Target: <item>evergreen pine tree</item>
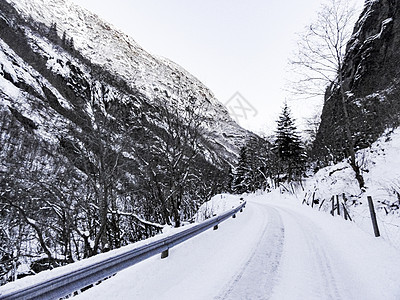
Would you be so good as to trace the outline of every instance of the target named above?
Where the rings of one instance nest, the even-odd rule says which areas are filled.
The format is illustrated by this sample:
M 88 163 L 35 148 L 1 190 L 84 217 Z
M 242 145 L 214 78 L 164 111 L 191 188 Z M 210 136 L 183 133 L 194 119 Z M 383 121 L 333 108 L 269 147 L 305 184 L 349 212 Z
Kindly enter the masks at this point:
M 50 28 L 48 34 L 49 39 L 53 41 L 53 42 L 57 42 L 58 37 L 57 30 L 57 23 L 52 23 Z
M 232 189 L 233 185 L 234 175 L 234 171 L 232 167 L 230 165 L 228 175 L 226 180 L 224 184 L 224 188 L 225 192 L 232 193 L 234 193 Z
M 232 187 L 231 188 L 234 194 L 240 194 L 244 193 L 248 191 L 248 182 L 249 184 L 248 171 L 247 150 L 246 146 L 243 146 L 240 151 L 238 164 L 233 173 Z
M 303 174 L 305 169 L 306 156 L 305 155 L 305 150 L 297 133 L 297 129 L 292 118 L 290 110 L 286 102 L 277 122 L 277 126 L 276 137 L 273 149 L 278 158 L 281 175 L 286 175 L 289 182 L 295 179 L 299 179 Z
M 267 172 L 269 154 L 270 150 L 266 141 L 259 137 L 251 136 L 246 143 L 241 149 L 238 164 L 233 173 L 232 178 L 231 190 L 234 193 L 240 194 L 246 192 L 254 192 L 260 189 L 265 189 L 268 187 Z
M 62 46 L 66 46 L 67 40 L 66 32 L 64 30 L 62 38 Z
M 72 52 L 75 48 L 74 44 L 74 40 L 72 36 L 69 41 L 69 47 L 71 51 L 72 49 Z
M 267 142 L 263 139 L 255 136 L 251 136 L 247 142 L 246 146 L 248 150 L 247 157 L 249 177 L 249 191 L 254 192 L 260 189 L 266 190 L 267 185 L 267 176 L 268 152 L 270 151 L 267 146 Z

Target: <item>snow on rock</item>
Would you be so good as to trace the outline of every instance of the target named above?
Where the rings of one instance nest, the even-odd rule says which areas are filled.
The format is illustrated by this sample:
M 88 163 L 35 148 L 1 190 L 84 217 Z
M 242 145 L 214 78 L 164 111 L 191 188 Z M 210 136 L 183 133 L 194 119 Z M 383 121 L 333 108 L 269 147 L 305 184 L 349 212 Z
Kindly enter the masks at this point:
M 8 96 L 8 92 L 11 97 L 18 97 L 20 93 L 17 87 L 15 87 L 12 83 L 16 82 L 21 81 L 25 82 L 34 87 L 35 91 L 40 94 L 42 93 L 37 77 L 38 73 L 34 71 L 31 67 L 24 65 L 23 60 L 18 57 L 10 48 L 9 46 L 0 39 L 0 78 L 5 82 L 9 82 L 1 85 L 1 87 Z M 4 80 L 8 76 L 12 80 Z M 17 66 L 24 66 L 25 67 L 19 67 Z
M 65 34 L 66 40 L 73 39 L 74 49 L 94 65 L 99 66 L 113 75 L 124 80 L 134 89 L 143 94 L 150 105 L 158 101 L 168 101 L 171 107 L 183 112 L 189 101 L 195 100 L 194 106 L 199 108 L 204 119 L 202 126 L 208 139 L 212 152 L 214 148 L 223 156 L 227 157 L 229 162 L 235 160 L 243 141 L 244 137 L 250 134 L 233 121 L 225 107 L 220 103 L 206 86 L 183 68 L 167 59 L 154 56 L 147 52 L 130 37 L 92 13 L 68 0 L 6 0 L 27 20 L 32 19 L 36 22 L 43 23 L 49 28 L 53 25 L 60 39 Z M 25 33 L 28 37 L 34 51 L 47 59 L 47 68 L 53 72 L 67 78 L 70 72 L 69 67 L 66 62 L 70 62 L 83 72 L 83 76 L 87 82 L 89 71 L 73 57 L 44 38 L 25 28 Z M 68 105 L 57 92 L 52 90 L 60 102 L 62 106 Z M 213 152 L 207 158 L 212 159 Z M 96 87 L 92 92 L 96 94 Z M 206 154 L 210 149 L 205 149 Z
M 393 203 L 399 200 L 397 196 L 396 192 L 400 192 L 400 161 L 397 156 L 400 152 L 400 127 L 386 134 L 379 139 L 368 148 L 357 152 L 357 160 L 361 168 L 365 180 L 366 190 L 365 194 L 372 196 L 377 201 L 386 201 Z M 307 186 L 309 190 L 315 189 L 318 197 L 327 197 L 344 193 L 350 196 L 358 196 L 363 193 L 359 188 L 354 176 L 354 172 L 347 161 L 342 161 L 341 163 L 321 169 L 310 179 L 306 181 Z

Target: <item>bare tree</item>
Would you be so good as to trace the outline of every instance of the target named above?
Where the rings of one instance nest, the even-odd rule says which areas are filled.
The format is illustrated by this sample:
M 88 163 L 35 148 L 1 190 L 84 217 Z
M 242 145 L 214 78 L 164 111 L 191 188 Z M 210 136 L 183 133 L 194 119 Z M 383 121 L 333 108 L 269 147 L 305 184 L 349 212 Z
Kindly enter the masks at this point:
M 290 60 L 297 76 L 292 86 L 294 93 L 304 95 L 307 97 L 313 97 L 317 95 L 323 95 L 327 86 L 334 88 L 339 91 L 343 115 L 346 146 L 349 156 L 349 162 L 354 172 L 360 188 L 364 188 L 364 180 L 357 162 L 355 152 L 355 142 L 351 132 L 350 119 L 348 107 L 349 94 L 345 87 L 342 71 L 347 43 L 351 36 L 354 23 L 355 25 L 356 11 L 354 2 L 346 0 L 328 0 L 321 8 L 316 21 L 308 27 L 306 31 L 301 35 L 298 44 L 298 50 L 294 59 Z
M 305 127 L 304 131 L 308 136 L 306 144 L 309 146 L 315 141 L 317 135 L 321 120 L 320 108 L 318 107 L 319 108 L 315 109 L 310 117 L 304 118 Z
M 146 150 L 147 154 L 154 158 L 146 160 L 147 172 L 151 179 L 154 191 L 161 207 L 164 222 L 169 224 L 173 223 L 178 228 L 181 223 L 181 210 L 183 206 L 184 198 L 187 188 L 191 181 L 198 179 L 196 174 L 195 165 L 201 150 L 199 147 L 199 139 L 201 132 L 202 117 L 200 114 L 201 108 L 195 97 L 188 97 L 187 102 L 184 107 L 179 109 L 171 105 L 170 107 L 161 105 L 155 111 L 159 119 L 159 123 L 164 125 L 162 128 L 154 128 L 154 132 L 160 137 L 156 147 L 151 147 Z
M 324 95 L 327 86 L 336 83 L 340 84 L 339 71 L 342 67 L 347 43 L 351 37 L 356 15 L 356 9 L 352 0 L 328 0 L 322 5 L 315 21 L 306 28 L 304 32 L 298 34 L 297 48 L 292 59 L 290 59 L 294 74 L 291 84 L 290 91 L 295 94 L 305 97 L 311 97 Z

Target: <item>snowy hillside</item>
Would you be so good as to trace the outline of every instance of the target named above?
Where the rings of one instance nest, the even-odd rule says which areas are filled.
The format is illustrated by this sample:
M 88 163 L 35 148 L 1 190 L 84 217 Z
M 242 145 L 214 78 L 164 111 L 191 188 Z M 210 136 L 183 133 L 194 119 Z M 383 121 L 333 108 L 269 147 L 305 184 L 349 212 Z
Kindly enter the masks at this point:
M 325 200 L 324 207 L 327 212 L 331 209 L 329 202 L 332 196 L 337 195 L 342 196 L 343 192 L 347 200 L 347 206 L 352 217 L 357 225 L 367 232 L 372 233 L 372 228 L 367 200 L 367 196 L 372 196 L 377 213 L 378 223 L 380 226 L 382 236 L 395 246 L 400 249 L 400 162 L 399 158 L 400 148 L 400 128 L 399 128 L 387 132 L 368 148 L 361 150 L 357 152 L 357 159 L 361 167 L 365 181 L 365 190 L 361 191 L 354 177 L 354 173 L 349 164 L 345 161 L 322 169 L 310 178 L 306 179 L 304 183 L 304 193 L 299 186 L 296 190 L 298 200 L 302 201 L 304 198 L 310 204 L 312 195 L 315 192 L 315 198 L 321 202 Z
M 224 191 L 230 166 L 236 162 L 239 150 L 249 133 L 231 119 L 227 111 L 204 85 L 181 67 L 164 58 L 156 58 L 145 51 L 132 39 L 97 17 L 67 0 L 0 1 L 0 184 L 0 285 L 13 279 L 66 264 L 158 234 L 165 224 L 179 227 L 181 222 L 191 220 L 200 205 L 217 193 Z M 23 272 L 16 266 L 25 266 Z
M 31 18 L 50 27 L 55 24 L 60 39 L 64 33 L 68 38 L 73 38 L 74 47 L 82 56 L 90 59 L 91 63 L 104 67 L 112 73 L 122 78 L 146 96 L 152 102 L 159 100 L 166 101 L 182 110 L 189 102 L 190 98 L 195 98 L 198 104 L 204 107 L 202 112 L 208 121 L 204 126 L 213 138 L 209 140 L 216 140 L 218 147 L 222 145 L 227 149 L 220 149 L 228 155 L 232 151 L 237 153 L 241 144 L 240 137 L 247 135 L 246 131 L 236 124 L 230 117 L 225 107 L 214 97 L 213 93 L 196 78 L 181 67 L 165 58 L 157 58 L 149 54 L 130 37 L 120 31 L 110 24 L 102 20 L 94 14 L 76 5 L 68 0 L 6 0 L 11 4 L 27 18 Z M 58 64 L 57 57 L 49 53 L 50 57 L 53 58 L 53 67 L 62 71 L 63 67 Z M 226 138 L 221 138 L 222 133 L 226 134 Z

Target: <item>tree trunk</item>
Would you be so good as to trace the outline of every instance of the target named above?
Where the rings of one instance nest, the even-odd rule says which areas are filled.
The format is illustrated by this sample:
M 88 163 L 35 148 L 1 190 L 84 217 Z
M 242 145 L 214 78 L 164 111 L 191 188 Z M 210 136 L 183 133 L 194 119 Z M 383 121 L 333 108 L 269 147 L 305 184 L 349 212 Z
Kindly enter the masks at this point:
M 100 197 L 99 210 L 99 215 L 100 227 L 95 238 L 94 249 L 94 254 L 97 254 L 97 252 L 99 248 L 100 242 L 102 242 L 104 247 L 105 242 L 106 244 L 107 242 L 105 236 L 107 221 L 108 198 L 108 193 L 107 188 L 104 188 L 103 193 Z
M 180 201 L 178 200 L 178 196 L 175 200 L 174 198 L 173 209 L 173 216 L 175 224 L 176 229 L 177 228 L 181 226 L 179 210 L 180 206 Z
M 365 184 L 364 179 L 360 171 L 360 166 L 357 164 L 355 150 L 355 142 L 352 136 L 350 127 L 351 129 L 350 119 L 347 108 L 347 102 L 346 104 L 347 97 L 343 85 L 343 78 L 341 72 L 341 68 L 339 68 L 339 81 L 342 107 L 344 116 L 344 124 L 347 148 L 349 152 L 350 158 L 350 165 L 355 173 L 355 177 L 358 182 L 360 189 L 364 188 Z

